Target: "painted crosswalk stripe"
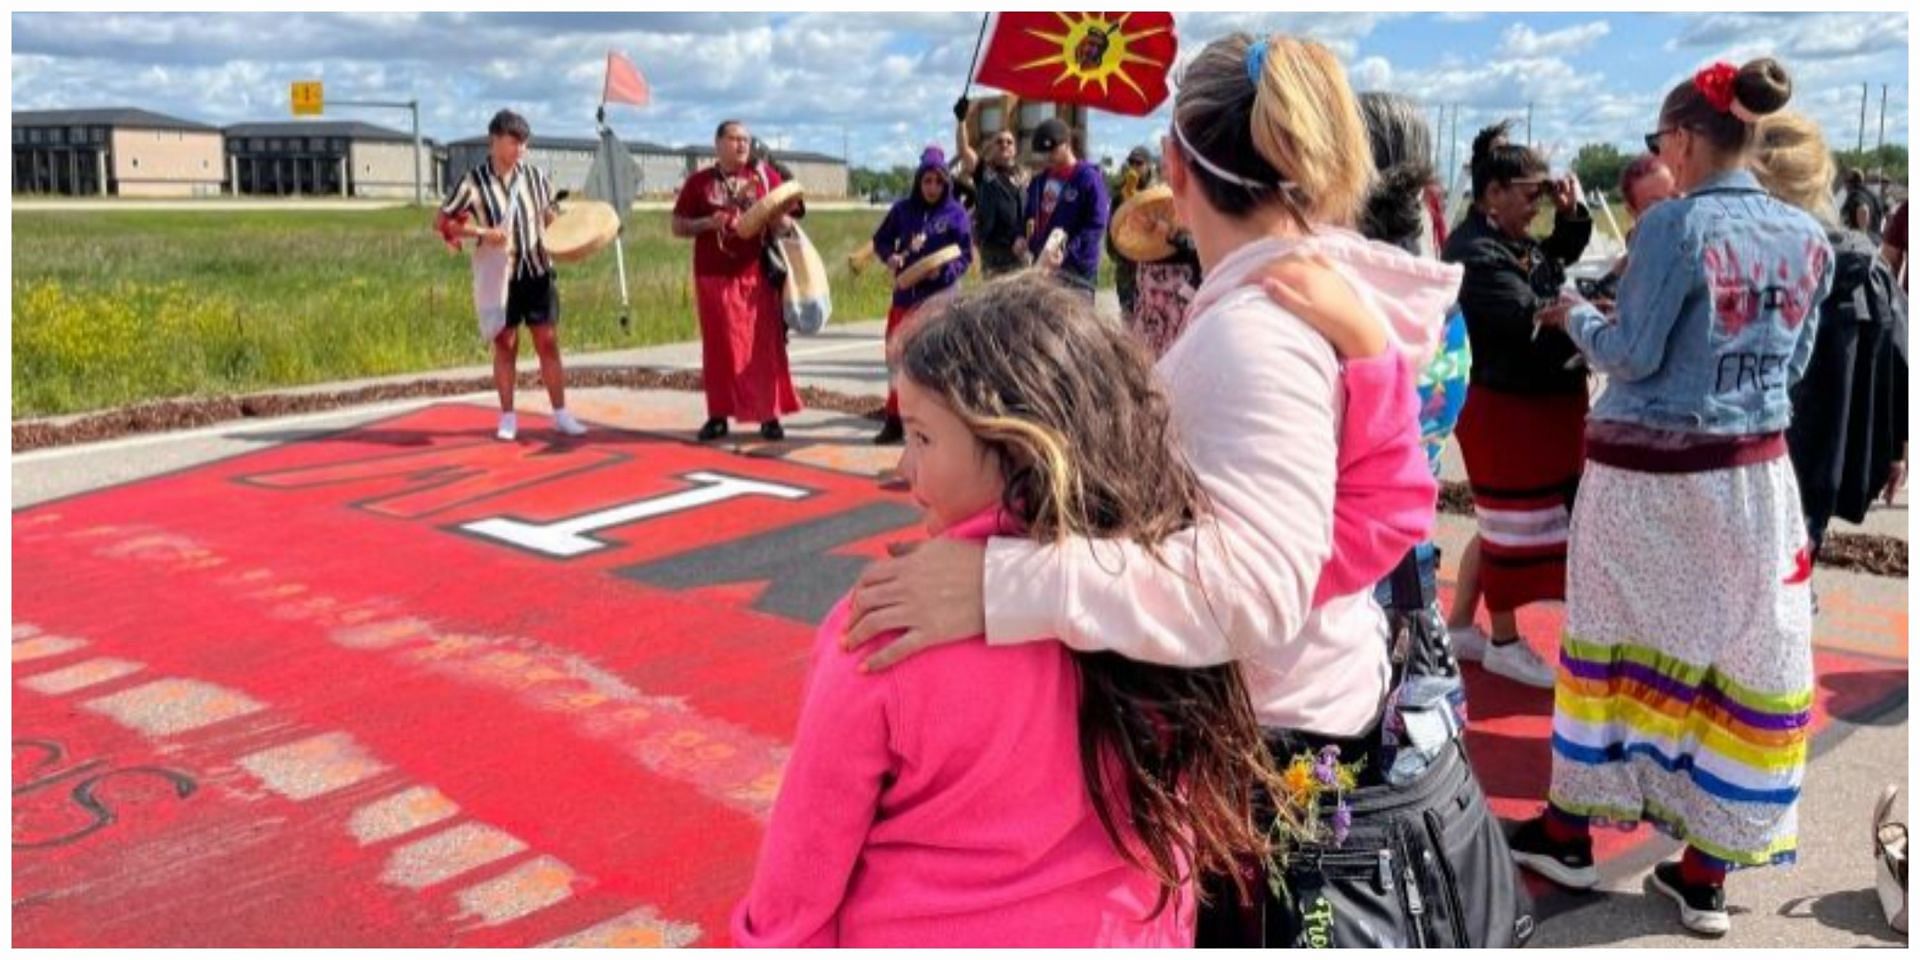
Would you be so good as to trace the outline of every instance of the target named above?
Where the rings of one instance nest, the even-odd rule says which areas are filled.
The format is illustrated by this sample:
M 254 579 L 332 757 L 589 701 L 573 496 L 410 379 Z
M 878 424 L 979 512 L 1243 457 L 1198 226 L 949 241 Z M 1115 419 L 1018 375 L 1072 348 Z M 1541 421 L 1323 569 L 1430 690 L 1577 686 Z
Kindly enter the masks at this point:
M 544 948 L 680 948 L 690 946 L 699 940 L 702 931 L 699 925 L 664 919 L 653 906 L 643 906 L 583 930 L 540 945 Z
M 456 815 L 460 807 L 433 787 L 416 786 L 361 806 L 350 816 L 348 828 L 360 845 L 367 846 L 412 832 Z
M 92 659 L 67 667 L 27 677 L 17 681 L 25 688 L 46 695 L 60 695 L 125 677 L 144 669 L 144 665 L 137 662 L 102 657 Z
M 12 645 L 12 662 L 16 663 L 61 655 L 82 648 L 88 644 L 82 639 L 49 634 L 45 635 L 36 634 L 27 639 L 17 639 Z
M 552 856 L 540 856 L 519 865 L 507 873 L 459 891 L 455 898 L 462 908 L 462 916 L 478 918 L 481 926 L 496 926 L 525 916 L 568 899 L 571 895 L 575 872 L 565 864 Z
M 383 772 L 389 768 L 362 749 L 348 734 L 336 732 L 314 736 L 298 742 L 252 753 L 239 759 L 239 765 L 258 778 L 269 790 L 293 800 L 305 800 L 346 788 Z
M 134 731 L 150 736 L 168 736 L 187 732 L 266 709 L 263 705 L 235 691 L 210 683 L 190 679 L 166 678 L 103 697 L 82 702 L 82 709 L 107 716 Z
M 383 882 L 409 889 L 418 890 L 443 882 L 471 870 L 527 850 L 526 844 L 514 836 L 486 824 L 465 823 L 397 848 L 389 857 L 381 878 Z

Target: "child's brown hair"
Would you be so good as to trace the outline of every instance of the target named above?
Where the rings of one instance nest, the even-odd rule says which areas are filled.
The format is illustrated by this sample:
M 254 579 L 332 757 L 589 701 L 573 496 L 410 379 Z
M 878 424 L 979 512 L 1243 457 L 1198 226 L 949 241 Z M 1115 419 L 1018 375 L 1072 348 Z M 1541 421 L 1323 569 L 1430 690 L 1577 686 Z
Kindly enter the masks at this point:
M 1205 493 L 1176 446 L 1168 401 L 1154 378 L 1151 357 L 1129 334 L 1098 317 L 1084 296 L 1031 273 L 987 283 L 936 307 L 908 337 L 901 355 L 901 375 L 943 400 L 995 457 L 1007 481 L 1001 507 L 1041 543 L 1057 543 L 1068 537 L 1133 541 L 1149 549 L 1193 523 L 1206 509 Z M 1241 886 L 1237 859 L 1267 852 L 1249 806 L 1255 783 L 1272 784 L 1276 778 L 1237 665 L 1182 669 L 1132 661 L 1115 654 L 1075 652 L 1081 679 L 1079 731 L 1084 782 L 1110 839 L 1129 861 L 1151 872 L 1163 886 L 1156 914 L 1189 878 L 1182 865 L 1203 873 L 1225 873 Z

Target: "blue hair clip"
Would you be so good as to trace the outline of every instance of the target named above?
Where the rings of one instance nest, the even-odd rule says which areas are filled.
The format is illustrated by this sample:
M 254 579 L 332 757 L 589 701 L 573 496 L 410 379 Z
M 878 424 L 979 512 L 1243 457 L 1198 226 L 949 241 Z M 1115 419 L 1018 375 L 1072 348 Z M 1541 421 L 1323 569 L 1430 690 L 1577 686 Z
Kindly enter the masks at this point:
M 1260 39 L 1251 44 L 1246 55 L 1245 63 L 1250 81 L 1257 89 L 1260 85 L 1269 46 L 1267 39 Z

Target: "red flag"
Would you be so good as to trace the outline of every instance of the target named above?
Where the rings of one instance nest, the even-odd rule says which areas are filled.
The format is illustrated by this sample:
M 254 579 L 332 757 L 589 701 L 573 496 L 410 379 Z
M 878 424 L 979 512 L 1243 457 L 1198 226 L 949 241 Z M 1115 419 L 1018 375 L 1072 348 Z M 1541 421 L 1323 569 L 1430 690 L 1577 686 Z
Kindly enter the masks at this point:
M 986 53 L 977 70 L 975 81 L 1026 98 L 1085 105 L 1125 115 L 1143 116 L 1151 112 L 1168 97 L 1167 77 L 1176 57 L 1178 44 L 1171 12 L 1076 13 L 999 13 Z
M 646 106 L 650 99 L 650 90 L 644 78 L 634 64 L 623 55 L 610 50 L 607 59 L 606 75 L 603 90 L 602 103 L 625 103 L 637 106 Z

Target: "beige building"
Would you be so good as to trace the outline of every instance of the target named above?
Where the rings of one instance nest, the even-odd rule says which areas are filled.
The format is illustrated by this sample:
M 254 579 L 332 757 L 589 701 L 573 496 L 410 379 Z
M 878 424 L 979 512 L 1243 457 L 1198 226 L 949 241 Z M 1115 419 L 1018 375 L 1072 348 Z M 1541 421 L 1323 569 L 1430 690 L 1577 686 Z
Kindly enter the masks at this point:
M 806 196 L 821 199 L 838 199 L 848 196 L 850 184 L 848 164 L 841 158 L 813 152 L 772 149 L 772 161 L 793 174 L 793 179 L 805 186 Z M 712 166 L 715 161 L 713 147 L 687 147 L 680 151 L 685 158 L 690 173 Z
M 537 133 L 528 142 L 527 161 L 546 171 L 555 189 L 582 191 L 599 144 L 596 139 L 543 136 Z M 634 161 L 637 193 L 640 197 L 660 198 L 674 196 L 688 171 L 687 158 L 683 151 L 643 141 L 624 142 Z M 489 159 L 490 139 L 483 135 L 450 142 L 446 150 L 449 174 L 456 179 Z
M 293 121 L 234 124 L 225 129 L 228 176 L 235 194 L 279 196 L 345 196 L 412 200 L 415 186 L 415 155 L 413 137 L 407 133 L 358 121 Z M 441 189 L 443 162 L 437 157 L 432 140 L 423 138 L 420 165 L 426 201 L 436 202 Z
M 15 193 L 148 197 L 191 197 L 220 195 L 226 175 L 220 131 L 214 127 L 133 108 L 19 111 L 13 114 L 14 160 L 13 189 Z

